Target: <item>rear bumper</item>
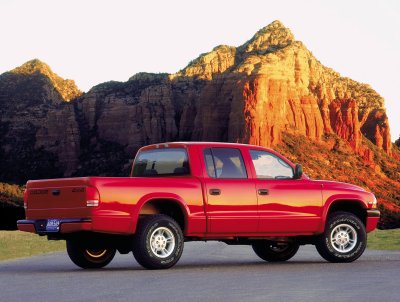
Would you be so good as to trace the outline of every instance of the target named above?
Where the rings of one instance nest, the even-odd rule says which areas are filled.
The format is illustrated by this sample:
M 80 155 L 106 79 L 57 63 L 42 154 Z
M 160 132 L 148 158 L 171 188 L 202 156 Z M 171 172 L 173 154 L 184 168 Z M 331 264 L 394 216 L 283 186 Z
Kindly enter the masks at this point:
M 380 215 L 380 211 L 375 209 L 370 209 L 372 210 L 367 210 L 367 216 L 366 227 L 366 231 L 367 233 L 372 231 L 375 230 L 379 221 Z
M 59 229 L 52 231 L 46 231 L 47 219 L 43 219 L 21 220 L 17 221 L 18 230 L 22 231 L 34 233 L 41 235 L 65 234 L 84 231 L 88 231 L 115 234 L 131 234 L 133 233 L 131 229 L 133 224 L 130 215 L 121 216 L 123 215 L 97 215 L 90 218 L 63 218 L 59 219 Z
M 42 235 L 48 235 L 58 233 L 69 233 L 83 231 L 92 231 L 92 223 L 91 219 L 84 219 L 80 218 L 76 219 L 66 218 L 68 219 L 60 219 L 60 223 L 58 231 L 46 231 L 46 226 L 47 220 L 40 219 L 38 220 L 18 220 L 17 225 L 19 230 L 22 231 L 34 233 Z

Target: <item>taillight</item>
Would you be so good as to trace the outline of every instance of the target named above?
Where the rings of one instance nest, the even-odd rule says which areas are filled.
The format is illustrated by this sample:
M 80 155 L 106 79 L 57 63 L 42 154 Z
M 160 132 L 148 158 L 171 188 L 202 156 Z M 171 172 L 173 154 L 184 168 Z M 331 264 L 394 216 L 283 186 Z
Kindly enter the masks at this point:
M 27 207 L 27 202 L 28 196 L 27 189 L 25 189 L 24 192 L 24 208 L 26 211 Z
M 86 190 L 86 206 L 89 207 L 95 207 L 99 206 L 99 194 L 96 188 L 92 187 L 87 187 Z
M 87 200 L 87 207 L 95 207 L 99 205 L 99 200 Z

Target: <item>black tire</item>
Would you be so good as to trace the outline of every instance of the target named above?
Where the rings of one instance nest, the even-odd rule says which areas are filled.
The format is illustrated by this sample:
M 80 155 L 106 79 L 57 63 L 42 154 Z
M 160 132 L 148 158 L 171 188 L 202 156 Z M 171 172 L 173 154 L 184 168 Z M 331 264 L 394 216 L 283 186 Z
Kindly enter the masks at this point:
M 367 237 L 364 225 L 358 217 L 351 213 L 345 212 L 335 212 L 328 218 L 325 231 L 322 235 L 317 238 L 316 247 L 320 255 L 329 262 L 352 262 L 359 258 L 363 253 L 366 247 Z
M 254 252 L 262 259 L 269 262 L 279 262 L 286 261 L 292 258 L 297 252 L 299 248 L 299 244 L 292 242 L 282 243 L 278 243 L 271 241 L 261 240 L 263 241 L 258 241 L 252 245 Z
M 171 217 L 164 215 L 152 215 L 140 219 L 138 224 L 137 229 L 133 243 L 133 254 L 138 263 L 145 268 L 150 269 L 166 269 L 175 265 L 182 255 L 184 244 L 184 240 L 182 232 L 179 225 Z
M 67 240 L 66 245 L 68 254 L 72 262 L 78 266 L 85 269 L 95 269 L 104 267 L 110 263 L 113 259 L 116 253 L 116 249 L 111 247 L 105 247 L 93 245 L 93 244 L 89 245 L 84 243 L 77 240 Z

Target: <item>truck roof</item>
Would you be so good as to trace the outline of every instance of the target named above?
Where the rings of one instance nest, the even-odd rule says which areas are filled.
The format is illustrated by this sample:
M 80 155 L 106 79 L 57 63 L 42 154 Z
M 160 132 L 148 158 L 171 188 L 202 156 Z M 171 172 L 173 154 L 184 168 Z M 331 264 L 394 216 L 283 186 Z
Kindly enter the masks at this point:
M 220 142 L 214 142 L 194 141 L 180 141 L 176 142 L 169 142 L 154 144 L 148 145 L 141 148 L 142 149 L 164 148 L 167 147 L 180 146 L 178 145 L 184 146 L 197 145 L 195 146 L 217 147 L 237 147 L 254 148 L 266 150 L 274 152 L 274 150 L 261 146 L 240 143 Z

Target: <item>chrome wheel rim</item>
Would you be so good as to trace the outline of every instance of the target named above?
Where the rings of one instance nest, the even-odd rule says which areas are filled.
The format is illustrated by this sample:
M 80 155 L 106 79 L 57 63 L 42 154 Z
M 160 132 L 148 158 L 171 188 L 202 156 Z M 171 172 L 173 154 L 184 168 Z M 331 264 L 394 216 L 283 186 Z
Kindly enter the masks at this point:
M 173 233 L 168 228 L 164 227 L 160 227 L 155 230 L 152 233 L 150 237 L 150 245 L 152 253 L 156 256 L 160 258 L 166 258 L 170 256 L 173 252 L 175 247 L 175 238 Z
M 351 226 L 347 224 L 340 224 L 333 229 L 331 233 L 330 240 L 332 246 L 337 252 L 344 253 L 351 252 L 349 251 L 353 250 L 357 243 L 357 233 L 355 229 Z

